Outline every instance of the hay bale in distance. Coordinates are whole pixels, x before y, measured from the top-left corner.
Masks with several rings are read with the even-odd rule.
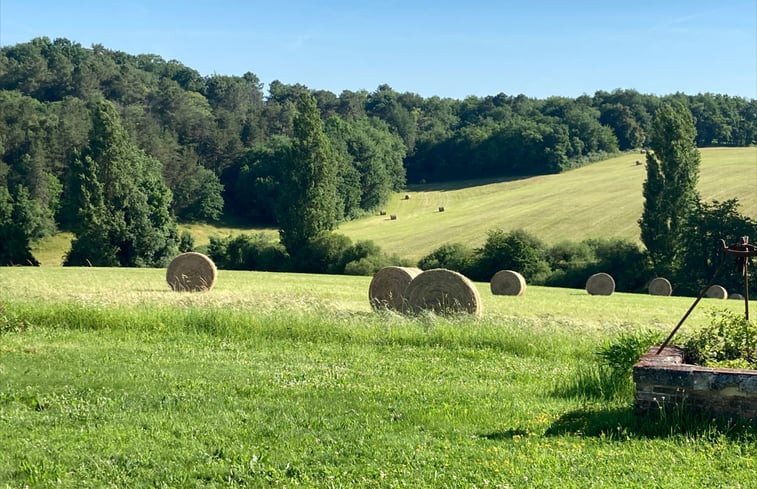
[[[728,299],[740,300],[744,300],[745,297],[741,294],[737,293],[731,293],[730,295],[729,293]]]
[[[594,295],[611,295],[615,289],[615,283],[613,278],[607,273],[600,272],[590,276],[586,283],[586,289],[589,294]]]
[[[405,294],[406,290],[412,280],[423,271],[419,268],[409,267],[390,266],[382,268],[375,273],[369,286],[369,299],[372,307],[377,310],[382,309],[388,309],[402,312],[407,309],[407,302]]]
[[[408,200],[410,199],[410,195],[409,194],[405,194],[404,199],[404,200]]]
[[[438,209],[439,212],[443,212],[445,211],[445,207],[443,206],[439,206]]]
[[[390,216],[390,220],[395,220],[397,219],[397,215],[395,214],[391,214]]]
[[[406,295],[411,311],[417,313],[428,310],[438,314],[444,314],[464,312],[479,317],[482,312],[482,302],[478,291],[473,283],[468,278],[457,272],[441,268],[424,271],[410,282],[406,291]]]
[[[493,295],[501,295],[520,296],[524,294],[526,289],[526,280],[520,273],[510,270],[501,270],[495,273],[490,282],[491,291]]]
[[[728,299],[728,293],[726,289],[722,286],[718,285],[713,285],[708,288],[704,296],[708,298],[721,299]]]
[[[665,296],[670,296],[672,293],[672,285],[666,278],[662,277],[656,277],[649,283],[648,290],[650,295]]]
[[[213,261],[205,255],[197,252],[189,252],[178,255],[174,258],[169,265],[166,272],[166,280],[173,291],[188,291],[192,292],[205,291],[212,289],[216,281],[217,275],[217,269]]]
[[[382,216],[386,215],[386,210],[383,210],[383,209],[379,211],[379,214]]]

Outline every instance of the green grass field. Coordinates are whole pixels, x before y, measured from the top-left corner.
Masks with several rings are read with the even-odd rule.
[[[633,415],[629,390],[602,398],[580,388],[596,366],[595,349],[621,332],[647,326],[668,333],[691,303],[691,298],[634,295],[590,296],[583,290],[528,287],[523,297],[491,296],[487,284],[478,283],[485,310],[481,319],[402,316],[371,311],[367,301],[368,277],[220,271],[216,287],[208,293],[182,294],[168,290],[163,269],[0,268],[0,487],[302,487],[681,488],[757,487],[757,436],[753,427],[678,416],[640,417]],[[702,326],[714,310],[742,310],[741,302],[704,300],[684,326],[684,332]]]
[[[643,163],[645,155],[630,153],[563,173],[495,183],[485,182],[457,182],[447,185],[412,186],[406,193],[395,195],[386,207],[387,215],[394,214],[398,217],[393,221],[386,216],[376,216],[345,223],[338,230],[354,240],[374,240],[384,251],[417,260],[444,243],[460,242],[470,246],[479,246],[485,241],[487,231],[497,228],[505,230],[524,229],[551,245],[564,240],[577,241],[593,237],[615,237],[640,242],[638,222],[643,209],[642,184],[646,177],[645,165],[635,165],[637,160]],[[704,201],[739,198],[742,213],[757,220],[757,147],[744,148],[706,148],[701,150],[702,160],[698,189]],[[437,212],[440,206],[445,208],[445,212]]]
[[[630,153],[564,173],[502,182],[472,181],[437,185],[411,186],[408,191],[393,195],[386,207],[387,216],[370,216],[342,224],[337,231],[355,240],[373,240],[387,253],[410,259],[418,259],[445,243],[460,242],[470,246],[478,246],[484,242],[488,231],[496,228],[505,230],[524,229],[552,245],[562,240],[578,241],[591,237],[617,237],[639,242],[638,220],[643,208],[642,185],[645,178],[645,167],[634,163],[645,159],[643,154]],[[701,150],[702,158],[699,191],[704,201],[739,198],[742,213],[757,220],[757,147],[744,148],[706,148]],[[193,236],[197,246],[207,245],[211,236],[227,237],[243,233],[266,232],[276,237],[276,231],[241,227],[226,227],[207,224],[182,224],[179,231],[189,231]],[[72,236],[66,234],[44,240],[36,245],[33,252],[42,265],[60,265]],[[389,214],[397,214],[397,220],[389,220]],[[437,212],[440,206],[445,207],[445,212]]]

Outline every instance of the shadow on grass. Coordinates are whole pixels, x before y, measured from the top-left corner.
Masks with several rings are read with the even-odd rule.
[[[445,181],[426,183],[413,183],[406,186],[408,192],[451,191],[472,188],[494,184],[528,179],[538,175],[519,175],[515,176],[496,177],[473,179],[465,180]]]
[[[528,436],[529,432],[525,430],[519,429],[507,429],[509,430],[499,431],[478,435],[483,438],[496,441],[503,440],[509,440],[515,438]]]
[[[572,435],[594,437],[603,437],[619,440],[647,438],[662,438],[682,436],[706,439],[715,439],[723,437],[734,440],[755,440],[757,433],[754,426],[749,421],[726,418],[714,417],[680,408],[636,414],[633,407],[624,407],[574,410],[563,415],[552,424],[545,432],[545,436],[557,436]]]
[[[551,424],[542,436],[549,437],[575,436],[600,438],[622,442],[637,439],[655,439],[677,437],[715,441],[724,438],[731,441],[754,443],[757,439],[757,431],[749,421],[710,417],[694,412],[687,412],[681,409],[640,414],[635,413],[633,407],[618,407],[614,408],[582,409],[566,413]],[[479,434],[480,438],[496,441],[505,441],[536,434],[520,428],[513,428],[505,430]]]

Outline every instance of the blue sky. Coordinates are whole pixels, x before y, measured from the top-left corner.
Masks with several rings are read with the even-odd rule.
[[[0,0],[0,46],[30,41],[33,37],[66,38],[89,48],[93,43],[132,54],[156,54],[167,60],[174,59],[204,74],[240,75],[252,71],[267,86],[273,80],[331,91],[338,95],[342,90],[374,90],[383,83],[398,91],[461,99],[469,95],[521,94],[542,99],[552,95],[573,97],[621,88],[662,95],[679,91],[689,94],[711,92],[757,99],[757,0],[515,1],[430,1],[264,0],[204,0],[80,0],[67,2],[47,0]]]

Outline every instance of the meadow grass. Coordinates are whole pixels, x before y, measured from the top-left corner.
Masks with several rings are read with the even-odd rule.
[[[63,262],[65,255],[70,248],[72,239],[74,238],[74,234],[70,232],[60,232],[49,236],[33,243],[31,250],[33,255],[42,266],[61,266]]]
[[[619,332],[648,325],[668,332],[691,302],[689,298],[615,294],[608,297],[590,296],[583,291],[529,286],[523,297],[492,296],[482,283],[483,318],[421,316],[409,317],[372,311],[367,303],[368,278],[220,271],[216,287],[208,293],[173,293],[167,287],[164,270],[76,268],[0,269],[0,487],[572,487],[757,487],[757,436],[750,425],[671,415],[635,417],[628,390],[601,396],[591,392],[599,382],[581,372],[597,372],[596,348]],[[701,325],[710,309],[739,310],[740,302],[706,300],[699,306],[685,328]]]
[[[644,163],[645,154],[627,153],[619,156],[559,174],[501,181],[457,182],[411,186],[405,192],[393,195],[386,207],[387,214],[397,214],[397,220],[391,220],[386,216],[374,216],[344,223],[337,230],[354,240],[374,240],[384,251],[417,260],[444,243],[459,242],[472,247],[479,246],[486,240],[487,232],[493,229],[513,230],[524,229],[551,245],[561,241],[578,241],[588,238],[621,238],[640,243],[639,219],[643,210],[642,186],[646,176],[645,165],[636,165],[637,160]],[[698,190],[704,201],[739,198],[741,213],[757,220],[757,147],[742,148],[700,148],[702,159]],[[438,212],[438,206],[445,206],[445,212]],[[403,199],[406,193],[411,199]]]

